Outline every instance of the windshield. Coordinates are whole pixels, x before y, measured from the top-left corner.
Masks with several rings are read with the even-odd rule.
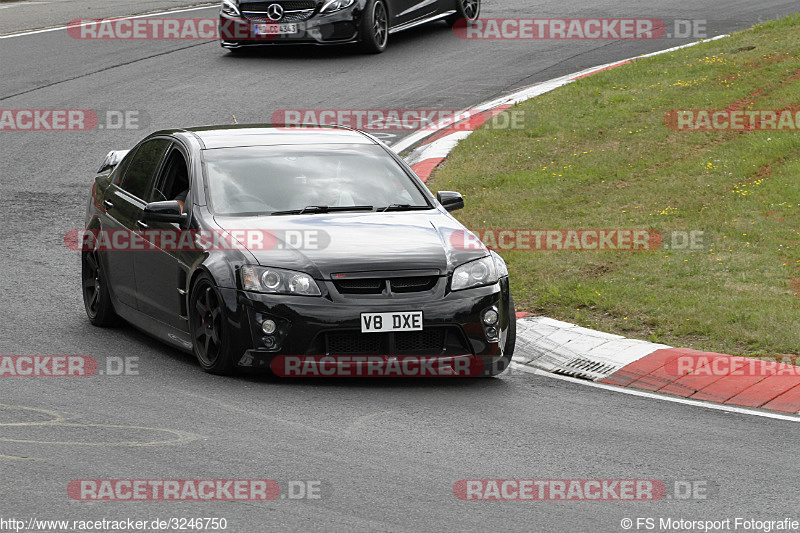
[[[430,208],[429,202],[396,161],[379,146],[339,144],[295,146],[243,147],[207,150],[203,152],[210,203],[215,214],[223,215],[290,214],[294,211],[310,214],[329,211],[372,210]]]

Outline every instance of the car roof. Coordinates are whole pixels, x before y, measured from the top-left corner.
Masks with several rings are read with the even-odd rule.
[[[293,125],[289,126],[266,124],[240,125],[229,125],[207,126],[166,131],[161,133],[175,134],[180,132],[189,133],[199,140],[203,149],[210,149],[251,146],[292,145],[337,144],[376,144],[374,140],[362,133],[348,128],[333,126]]]

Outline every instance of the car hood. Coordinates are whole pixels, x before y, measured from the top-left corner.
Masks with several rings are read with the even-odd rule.
[[[486,256],[490,252],[476,239],[470,240],[478,245],[461,246],[466,228],[447,214],[437,211],[425,212],[411,212],[383,213],[341,213],[248,217],[231,217],[215,216],[216,223],[223,229],[229,231],[265,231],[268,236],[265,240],[266,246],[247,246],[260,265],[305,271],[318,279],[330,279],[331,274],[354,272],[411,270],[437,270],[441,276],[450,273],[455,267],[468,261]]]

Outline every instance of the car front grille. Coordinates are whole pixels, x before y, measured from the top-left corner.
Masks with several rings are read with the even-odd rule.
[[[288,23],[302,21],[309,19],[316,12],[316,2],[313,0],[293,0],[291,1],[257,2],[247,2],[241,3],[240,7],[241,11],[246,18],[254,22],[263,23]],[[268,8],[274,4],[281,5],[284,11],[284,16],[278,20],[272,20],[267,16]]]
[[[438,277],[434,276],[423,276],[421,277],[395,278],[390,280],[391,291],[397,293],[418,292],[432,289],[438,280]]]
[[[424,355],[428,356],[443,355],[469,355],[471,352],[461,331],[457,326],[433,326],[420,331],[380,333],[363,333],[355,331],[341,332],[328,332],[323,334],[326,348],[325,353],[331,355]]]
[[[313,0],[276,0],[278,1],[256,2],[240,2],[240,9],[243,11],[252,11],[267,12],[269,6],[276,4],[280,5],[285,11],[305,10],[309,9],[314,10],[316,7],[316,2]]]
[[[427,351],[436,354],[440,352],[444,346],[444,341],[446,332],[441,328],[418,331],[404,332],[395,332],[395,344],[398,351],[403,352],[416,352]]]
[[[338,279],[333,282],[337,290],[341,294],[381,294],[386,288],[387,278],[362,278],[358,279]],[[389,286],[392,293],[410,293],[427,291],[433,289],[438,281],[439,276],[417,276],[414,277],[388,278]]]
[[[314,10],[303,10],[301,11],[286,11],[281,19],[276,21],[269,18],[266,14],[258,12],[243,12],[244,16],[251,22],[267,24],[288,23],[305,21],[313,15]]]
[[[343,333],[329,333],[326,335],[327,347],[327,352],[331,354],[377,354],[381,353],[382,349],[381,345],[383,340],[379,334]]]
[[[338,280],[333,283],[341,294],[378,294],[382,293],[385,287],[385,280],[378,278],[369,278],[365,279]]]

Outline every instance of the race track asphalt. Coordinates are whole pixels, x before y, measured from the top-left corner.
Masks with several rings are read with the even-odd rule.
[[[135,110],[143,117],[142,129],[77,132],[0,132],[0,236],[2,289],[0,355],[92,355],[102,363],[137,356],[138,375],[79,378],[0,378],[0,518],[64,519],[226,517],[230,531],[304,530],[313,531],[462,531],[495,528],[511,531],[619,531],[625,517],[800,519],[797,424],[633,397],[512,371],[494,380],[281,381],[256,377],[222,378],[202,373],[195,361],[131,328],[99,329],[88,324],[80,296],[79,255],[63,246],[63,234],[81,226],[94,170],[109,150],[128,148],[153,129],[219,123],[267,122],[278,109],[465,108],[528,85],[595,65],[689,42],[673,38],[654,41],[462,41],[443,23],[394,36],[386,54],[366,57],[346,48],[297,48],[233,57],[213,42],[159,41],[78,41],[62,30],[0,39],[0,109]],[[712,487],[708,499],[645,502],[461,502],[451,490],[457,480],[480,478],[700,480]],[[70,500],[66,488],[72,479],[229,479],[320,480],[323,494],[320,500],[257,502],[82,502]],[[485,17],[635,17],[706,20],[710,37],[798,10],[795,1],[733,1],[621,2],[485,0]],[[138,13],[189,4],[181,1],[73,1],[0,4],[0,34],[61,24],[73,19]],[[214,17],[216,7],[174,15],[182,17]]]

